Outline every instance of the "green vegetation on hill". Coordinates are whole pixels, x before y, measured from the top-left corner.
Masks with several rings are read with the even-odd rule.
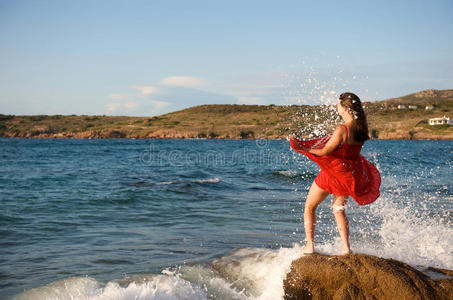
[[[453,90],[426,90],[402,97],[367,104],[369,111],[367,110],[370,127],[376,130],[379,138],[389,139],[393,138],[438,139],[453,139],[453,126],[445,125],[440,125],[432,126],[428,124],[429,118],[436,118],[446,116],[453,119]],[[407,107],[403,109],[398,109],[398,105],[403,105]],[[427,110],[425,106],[433,106],[433,110]],[[410,106],[418,107],[411,110]]]
[[[0,136],[12,137],[99,138],[258,138],[284,138],[290,133],[296,132],[303,136],[316,130],[321,133],[329,132],[339,121],[332,107],[322,106],[294,105],[288,106],[264,105],[201,105],[154,117],[100,116],[55,115],[51,116],[45,115],[28,116],[0,115]],[[453,139],[453,126],[428,126],[428,119],[445,115],[453,118],[453,90],[428,90],[394,99],[364,103],[368,118],[371,135],[375,138],[393,139],[408,138],[422,138]],[[416,109],[398,109],[397,105],[417,105]],[[434,105],[434,110],[425,110],[425,105]]]

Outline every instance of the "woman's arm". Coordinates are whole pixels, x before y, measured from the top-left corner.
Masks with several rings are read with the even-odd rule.
[[[343,141],[346,129],[342,126],[338,126],[332,135],[330,139],[322,149],[307,149],[307,153],[308,152],[317,156],[323,156],[329,154],[337,148]]]

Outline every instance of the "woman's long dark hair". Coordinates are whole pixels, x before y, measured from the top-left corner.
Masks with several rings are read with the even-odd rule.
[[[351,114],[354,118],[356,124],[354,132],[354,139],[359,142],[363,142],[369,139],[369,134],[367,122],[365,114],[360,100],[358,96],[349,92],[347,92],[340,95],[339,100],[340,98],[340,104],[347,109],[348,109]]]

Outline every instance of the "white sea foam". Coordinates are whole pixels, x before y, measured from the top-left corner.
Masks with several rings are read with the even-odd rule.
[[[69,299],[92,300],[101,300],[114,299],[118,300],[141,299],[163,300],[184,299],[210,299],[271,300],[283,298],[283,281],[290,267],[292,261],[301,255],[300,245],[296,245],[292,248],[282,248],[278,250],[262,249],[240,249],[230,254],[206,264],[179,267],[174,270],[164,270],[162,274],[149,276],[146,280],[131,281],[125,287],[116,282],[109,282],[105,285],[89,277],[70,278],[24,292],[13,299],[18,300],[51,300]]]
[[[384,198],[376,206],[372,207],[372,212],[381,214],[383,218],[383,222],[379,230],[379,235],[381,238],[380,246],[371,253],[380,256],[404,261],[412,265],[431,266],[436,266],[444,268],[453,269],[453,227],[438,219],[425,217],[424,215],[416,215],[413,208],[409,205],[402,208],[398,207],[394,202],[388,201]],[[363,252],[369,252],[366,248],[370,245],[363,245]]]
[[[30,290],[13,298],[15,300],[58,300],[63,299],[86,300],[143,300],[147,299],[154,300],[199,299],[207,299],[206,293],[200,288],[183,279],[176,276],[162,275],[156,275],[147,282],[140,283],[132,282],[125,287],[121,287],[117,282],[108,282],[105,286],[91,278],[71,278],[53,283],[47,286],[42,287]]]
[[[420,266],[426,267],[431,266],[453,269],[453,229],[451,225],[439,219],[424,217],[424,214],[415,214],[415,209],[408,204],[404,207],[400,207],[394,202],[386,196],[381,196],[381,198],[370,206],[370,214],[381,218],[382,222],[377,229],[378,241],[365,240],[359,241],[353,241],[351,246],[353,251],[357,253],[364,253],[386,258],[391,258],[405,262],[415,267]],[[319,245],[317,249],[322,252],[328,254],[337,254],[341,248],[341,241],[339,237],[334,237],[332,242]],[[373,224],[365,224],[363,228],[351,228],[351,231],[367,231],[372,230]]]
[[[208,183],[206,182],[215,183],[220,182],[220,179],[217,177],[213,177],[215,178],[202,179],[198,179],[192,180],[192,182],[203,183]]]
[[[221,273],[226,273],[228,278],[232,278],[237,286],[245,290],[249,299],[282,299],[284,294],[283,287],[283,281],[290,269],[291,262],[301,256],[301,250],[299,245],[294,245],[294,248],[282,248],[278,250],[258,249],[240,249],[227,256],[221,258],[213,262],[214,268],[220,268]]]
[[[201,183],[216,183],[220,182],[220,179],[217,177],[212,177],[214,178],[200,179],[183,180],[167,181],[160,182],[157,184],[162,185],[166,185],[180,183],[186,182]]]
[[[285,176],[292,177],[297,175],[297,171],[295,170],[280,170],[276,172],[279,174]]]

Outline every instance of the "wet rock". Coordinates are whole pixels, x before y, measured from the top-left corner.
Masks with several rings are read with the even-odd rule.
[[[364,254],[355,254],[339,256],[330,256],[318,254],[314,254],[299,258],[292,263],[291,269],[284,281],[285,300],[300,299],[321,299],[325,300],[356,299],[440,299],[453,299],[453,277],[434,280],[423,273],[402,262],[390,259],[386,259]]]

